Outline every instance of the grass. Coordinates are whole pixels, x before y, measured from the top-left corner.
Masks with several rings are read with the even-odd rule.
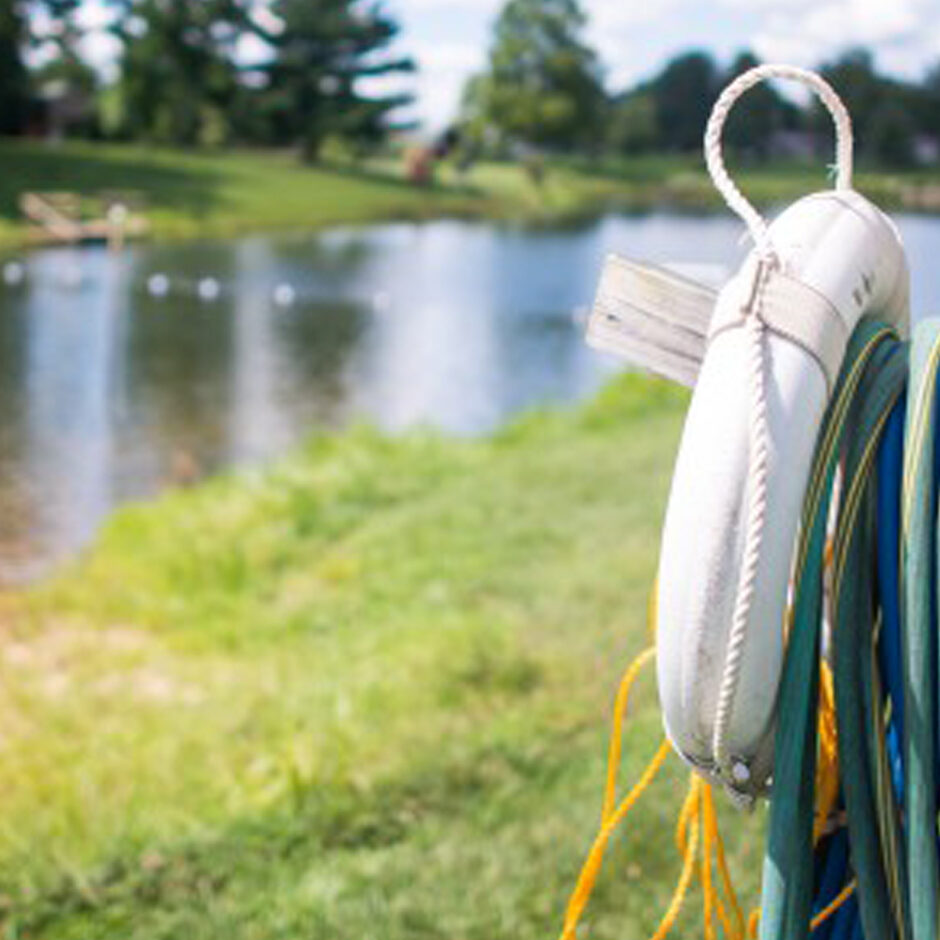
[[[19,217],[18,198],[23,191],[129,192],[142,198],[158,238],[217,236],[269,229],[310,229],[337,223],[352,223],[394,218],[419,219],[444,215],[504,217],[551,221],[613,208],[640,210],[665,205],[694,210],[718,209],[721,204],[698,158],[665,156],[599,161],[552,161],[542,185],[536,185],[519,165],[480,163],[463,179],[444,166],[434,186],[418,189],[402,180],[400,162],[376,160],[359,166],[303,167],[291,153],[267,151],[184,151],[137,146],[70,142],[61,144],[0,140],[0,245],[15,246],[25,242],[28,234]],[[859,186],[888,208],[940,209],[937,173],[921,172],[902,175],[860,173]],[[827,185],[819,168],[792,165],[742,173],[743,188],[761,205],[782,202]]]
[[[390,440],[366,428],[315,439],[269,469],[234,475],[117,513],[90,554],[51,583],[4,599],[0,697],[0,937],[39,940],[289,940],[419,940],[540,940],[557,932],[566,899],[597,824],[609,712],[619,673],[647,642],[645,616],[666,489],[686,400],[684,393],[657,381],[626,375],[578,412],[529,415],[487,441],[455,441],[424,432]],[[587,919],[591,938],[643,937],[657,924],[679,870],[671,833],[686,775],[675,759],[614,845]],[[662,734],[651,678],[646,677],[630,719],[624,774],[635,779]],[[761,854],[758,819],[726,819],[732,863],[752,894]],[[698,937],[695,914],[688,914],[675,936]]]

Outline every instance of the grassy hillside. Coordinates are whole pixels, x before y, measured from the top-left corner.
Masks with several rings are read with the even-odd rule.
[[[363,940],[543,940],[556,934],[566,899],[597,824],[610,705],[622,667],[647,643],[645,617],[666,490],[685,403],[685,394],[661,383],[628,375],[579,412],[530,416],[489,440],[470,442],[416,434],[392,441],[366,429],[316,439],[270,469],[225,478],[116,515],[89,556],[50,585],[5,600],[0,682],[0,923],[4,938],[108,940]],[[643,937],[656,924],[679,871],[671,831],[686,776],[674,759],[615,845],[588,916],[591,938]],[[629,781],[651,756],[661,732],[652,679],[647,675],[629,723],[624,774]],[[751,890],[760,859],[759,819],[733,819],[726,829],[734,867]],[[691,916],[676,936],[698,937]]]
[[[89,195],[109,191],[135,194],[145,203],[157,237],[219,236],[254,230],[317,227],[338,223],[451,215],[551,220],[611,208],[639,209],[666,205],[698,210],[722,206],[698,158],[656,156],[603,162],[555,161],[548,166],[544,184],[536,185],[518,164],[480,164],[463,178],[444,165],[434,186],[422,190],[402,181],[400,162],[376,161],[360,166],[302,167],[291,153],[263,151],[196,152],[123,145],[77,143],[57,144],[0,140],[0,245],[15,246],[27,236],[19,218],[18,199],[21,192],[67,190]],[[859,186],[887,206],[940,210],[940,187],[937,175],[924,172],[902,176],[860,174]],[[760,204],[785,201],[827,185],[822,167],[789,166],[742,173],[743,188]]]

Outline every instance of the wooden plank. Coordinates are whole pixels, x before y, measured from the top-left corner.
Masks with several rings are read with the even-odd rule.
[[[594,348],[620,356],[635,366],[690,387],[694,386],[705,351],[709,324],[717,297],[717,290],[669,270],[611,254],[606,260],[593,310],[588,325],[586,341]]]

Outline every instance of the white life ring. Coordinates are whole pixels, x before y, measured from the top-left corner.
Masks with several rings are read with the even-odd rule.
[[[658,681],[667,735],[685,761],[747,802],[766,791],[772,766],[774,714],[784,650],[784,617],[797,529],[816,439],[850,334],[862,316],[873,312],[906,332],[909,316],[909,276],[901,238],[889,217],[851,188],[852,138],[849,117],[834,91],[816,74],[785,66],[761,66],[739,77],[718,99],[705,136],[709,170],[728,202],[747,222],[757,245],[736,276],[720,292],[712,319],[709,344],[684,427],[663,533],[659,571],[657,630]],[[794,79],[812,87],[836,119],[839,175],[835,190],[809,195],[789,207],[769,227],[730,181],[721,158],[719,135],[732,103],[751,86],[770,77]]]

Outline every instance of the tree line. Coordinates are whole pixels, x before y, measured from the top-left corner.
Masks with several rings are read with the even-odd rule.
[[[699,151],[710,108],[725,85],[758,62],[752,53],[743,50],[726,68],[706,51],[691,50],[674,57],[653,78],[612,94],[606,89],[602,61],[585,39],[586,15],[577,0],[508,0],[497,20],[486,69],[469,80],[463,95],[462,122],[465,132],[485,147],[500,149],[526,147],[561,152],[574,151],[615,154]],[[921,82],[903,81],[880,74],[869,50],[852,49],[818,68],[844,99],[853,117],[860,157],[876,164],[903,167],[936,160],[940,144],[940,59]],[[756,161],[771,157],[808,155],[828,133],[829,119],[817,102],[798,103],[764,83],[743,97],[730,116],[725,137],[730,146]]]
[[[405,94],[366,95],[359,88],[362,78],[414,71],[413,60],[392,50],[400,28],[379,2],[363,3],[356,0],[275,0],[263,5],[250,0],[104,0],[113,15],[107,29],[119,42],[116,80],[106,81],[82,59],[81,0],[0,0],[0,133],[21,134],[52,129],[63,134],[191,145],[236,142],[298,146],[307,158],[315,158],[331,134],[365,145],[380,141],[395,125],[394,112],[411,99]],[[238,49],[247,38],[265,53],[247,65]]]
[[[408,126],[402,117],[411,98],[406,92],[378,94],[364,86],[364,78],[414,72],[415,62],[396,51],[401,27],[378,0],[103,0],[113,17],[107,28],[119,46],[115,75],[103,79],[83,58],[82,0],[0,0],[0,134],[41,133],[190,145],[234,143],[297,147],[306,159],[317,159],[329,139],[341,140],[356,153],[383,143],[391,132]],[[634,154],[697,151],[710,107],[724,84],[757,62],[747,51],[725,66],[705,51],[692,50],[674,57],[656,75],[627,89],[609,90],[600,57],[586,39],[587,18],[579,0],[507,0],[495,23],[486,68],[467,82],[456,124],[447,137],[476,153]],[[867,50],[851,50],[819,67],[844,98],[854,117],[861,157],[882,165],[907,166],[926,161],[940,149],[940,62],[917,83],[881,75]],[[799,156],[825,138],[827,119],[815,103],[792,100],[766,84],[749,93],[733,111],[727,130],[728,144],[755,161],[783,155]],[[249,62],[244,53],[246,40],[263,53]]]

